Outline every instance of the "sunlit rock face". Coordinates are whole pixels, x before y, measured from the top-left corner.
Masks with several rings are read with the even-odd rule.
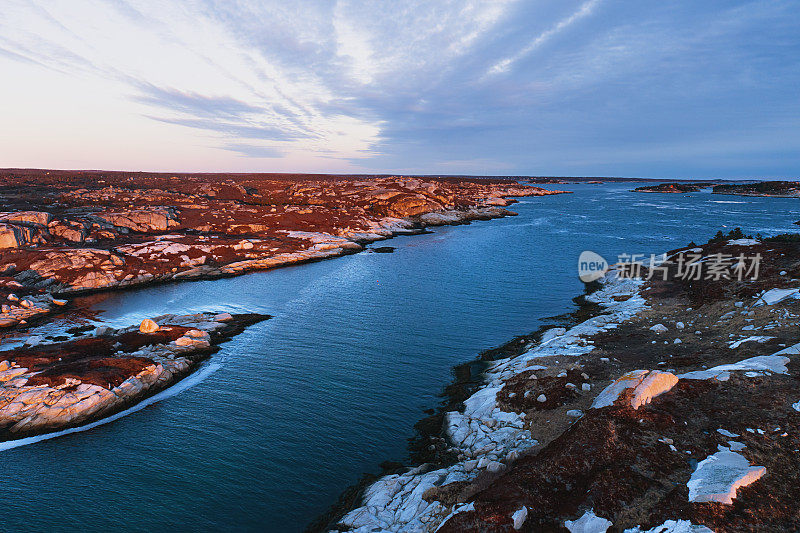
[[[274,175],[179,175],[41,171],[3,171],[0,200],[0,249],[8,251],[0,258],[0,274],[13,264],[12,276],[24,293],[71,293],[107,289],[173,279],[194,279],[228,275],[361,251],[364,244],[396,235],[419,232],[427,225],[458,224],[514,214],[501,208],[515,201],[509,196],[531,196],[557,193],[536,187],[522,186],[510,181],[448,178],[288,176]]]
[[[64,342],[42,343],[40,338],[31,337],[22,347],[0,352],[0,442],[61,430],[101,419],[130,406],[168,387],[188,374],[213,351],[215,344],[242,331],[244,327],[269,317],[262,315],[215,315],[208,312],[190,315],[165,315],[144,320],[141,324],[117,330],[108,327],[98,328],[95,332]]]

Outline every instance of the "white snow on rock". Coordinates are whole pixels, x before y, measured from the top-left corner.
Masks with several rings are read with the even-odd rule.
[[[602,288],[585,298],[605,307],[605,314],[594,317],[569,329],[554,327],[543,334],[541,342],[520,355],[496,361],[485,371],[485,385],[464,402],[464,412],[450,412],[445,414],[445,432],[453,448],[463,459],[454,465],[430,472],[421,467],[402,474],[382,477],[366,490],[361,505],[344,516],[338,525],[353,533],[368,533],[377,529],[399,533],[433,532],[459,508],[435,501],[427,503],[421,495],[430,488],[458,481],[470,481],[490,467],[501,470],[523,451],[538,444],[524,426],[524,413],[502,411],[497,403],[497,396],[508,379],[527,370],[546,368],[548,357],[558,356],[559,360],[585,355],[595,349],[585,338],[615,328],[645,308],[645,300],[639,293],[643,281],[617,277],[616,270],[611,270],[600,281]]]
[[[793,409],[800,412],[800,400],[792,405]]]
[[[635,370],[625,374],[603,390],[595,399],[591,407],[596,409],[613,405],[624,391],[630,388],[634,389],[630,405],[635,409],[650,402],[655,397],[673,388],[678,383],[679,378],[673,374],[656,370],[651,371],[645,370]]]
[[[649,329],[657,334],[659,334],[663,333],[667,331],[667,327],[662,324],[658,323],[660,324],[656,324],[649,328]]]
[[[757,480],[766,473],[766,468],[762,466],[751,466],[748,460],[740,454],[732,451],[719,451],[700,462],[688,483],[690,502],[718,502],[726,504],[732,504],[738,488],[749,485]]]
[[[573,521],[567,520],[564,524],[565,528],[571,532],[569,533],[605,533],[609,527],[613,525],[611,521],[596,515],[592,510],[588,510],[578,519]]]
[[[453,511],[443,519],[440,525],[436,529],[434,533],[440,529],[448,520],[457,514],[464,512],[473,511],[474,509],[474,502],[470,502],[470,503],[463,505],[455,507]]]
[[[711,529],[705,526],[694,524],[687,520],[667,520],[662,524],[651,529],[647,530],[643,530],[639,527],[627,529],[623,533],[715,533]]]
[[[558,328],[551,328],[545,331],[541,338],[540,345],[541,346],[566,333],[567,332],[567,328],[556,327]]]
[[[779,354],[786,353],[786,350],[781,351],[769,356],[759,356],[743,360],[737,363],[721,365],[705,370],[691,372],[679,375],[678,378],[683,379],[694,379],[699,380],[716,379],[722,381],[728,381],[731,371],[755,371],[761,373],[770,373],[787,374],[787,369],[786,365],[790,362],[789,358]],[[794,348],[794,346],[787,349]]]
[[[749,342],[754,342],[763,343],[774,338],[770,336],[752,336],[736,341],[730,343],[729,346],[732,349],[736,349],[744,343]]]
[[[789,298],[796,299],[800,298],[800,289],[795,288],[793,289],[787,289],[773,288],[761,294],[753,305],[753,307],[768,305],[774,305]]]
[[[760,241],[755,239],[743,238],[741,239],[735,239],[727,241],[727,245],[746,246],[751,246],[760,244]]]
[[[800,343],[790,346],[779,351],[774,354],[774,356],[791,355],[800,355]]]

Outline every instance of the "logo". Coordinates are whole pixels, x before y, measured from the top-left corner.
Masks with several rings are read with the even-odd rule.
[[[602,278],[609,269],[607,261],[600,255],[594,252],[586,250],[581,253],[578,260],[578,271],[579,277],[583,282],[588,283]]]

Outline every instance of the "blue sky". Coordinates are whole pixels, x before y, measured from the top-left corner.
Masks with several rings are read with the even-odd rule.
[[[297,1],[193,0],[178,2],[135,0],[4,0],[0,22],[0,167],[94,168],[139,170],[557,175],[615,175],[672,178],[798,177],[800,158],[800,1],[656,1],[582,0]]]

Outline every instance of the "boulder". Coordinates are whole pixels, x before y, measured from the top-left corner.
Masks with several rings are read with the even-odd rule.
[[[17,248],[26,244],[23,233],[19,227],[8,224],[0,223],[0,249]]]
[[[199,348],[206,348],[210,347],[210,341],[203,339],[185,335],[175,340],[175,344],[182,347],[191,346]]]
[[[678,383],[679,378],[672,373],[653,370],[643,379],[641,383],[634,388],[633,397],[631,400],[631,406],[636,409],[643,405],[648,404],[653,398],[670,390]]]
[[[60,224],[49,227],[51,235],[73,242],[81,243],[85,241],[86,236],[86,232],[81,228],[68,226]]]
[[[49,213],[41,211],[19,211],[21,212],[0,213],[0,221],[12,222],[23,225],[46,226],[50,223],[52,217]]]
[[[158,208],[156,209],[140,209],[122,212],[108,213],[102,213],[95,215],[100,219],[118,228],[125,228],[134,231],[147,233],[165,231],[171,228],[179,225],[179,221],[176,210],[172,208]]]
[[[144,319],[141,323],[139,329],[140,333],[154,333],[159,331],[160,329],[159,325],[154,321],[150,319]]]

